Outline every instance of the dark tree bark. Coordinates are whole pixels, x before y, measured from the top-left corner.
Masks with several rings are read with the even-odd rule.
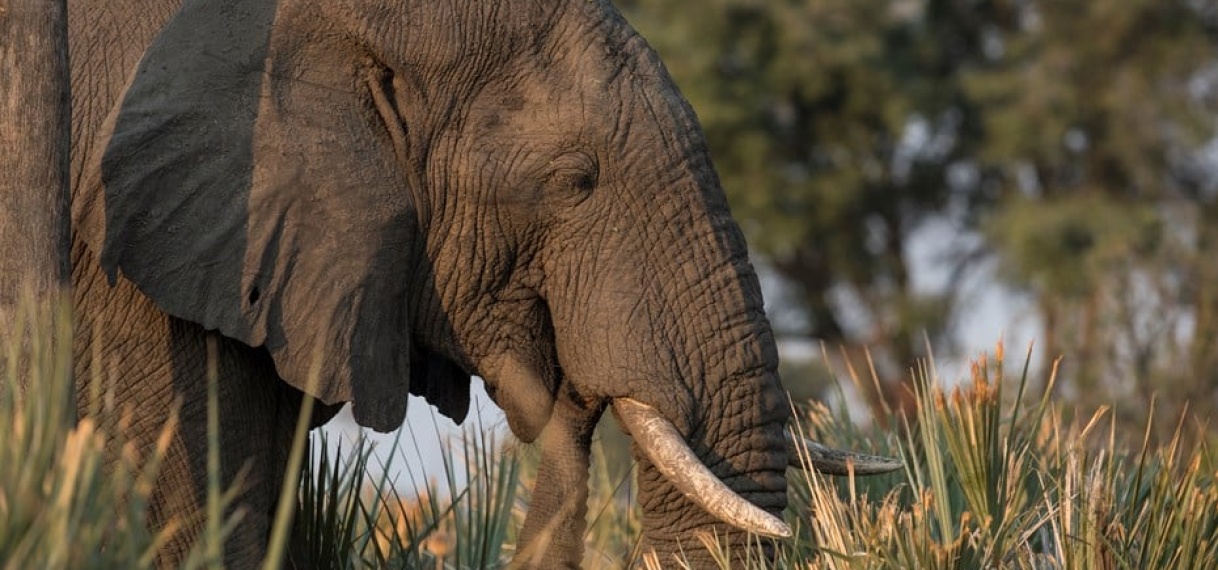
[[[23,292],[31,293],[39,300],[55,299],[70,279],[69,191],[70,111],[66,5],[65,0],[0,0],[0,348],[19,333],[13,330],[16,309]]]

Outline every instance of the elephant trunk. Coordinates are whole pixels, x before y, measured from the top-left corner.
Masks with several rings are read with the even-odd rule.
[[[673,190],[674,194],[704,198],[686,208],[667,208],[641,213],[642,220],[621,219],[617,227],[642,224],[658,232],[649,236],[610,233],[588,248],[597,255],[554,267],[579,267],[594,279],[551,273],[553,283],[574,285],[572,291],[546,290],[554,318],[558,352],[563,372],[586,396],[607,402],[634,442],[633,454],[639,465],[638,479],[644,543],[670,563],[670,555],[709,556],[698,535],[715,534],[743,549],[752,533],[774,539],[791,535],[781,516],[786,504],[787,441],[784,432],[789,414],[788,402],[777,373],[777,350],[763,307],[759,283],[747,256],[744,241],[717,195],[700,191],[717,185],[709,179],[697,191]],[[696,153],[672,169],[698,172]]]

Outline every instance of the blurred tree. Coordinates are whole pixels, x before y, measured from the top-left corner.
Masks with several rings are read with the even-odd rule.
[[[1044,326],[1042,346],[1051,354],[1065,354],[1063,392],[1084,404],[1111,403],[1131,417],[1144,417],[1154,392],[1174,415],[1187,402],[1208,417],[1218,408],[1218,297],[1213,290],[1218,284],[1216,164],[1205,164],[1206,146],[1213,153],[1218,114],[1218,33],[1213,2],[1201,0],[1124,0],[1120,2],[1056,1],[1007,1],[1009,17],[981,22],[982,49],[959,78],[977,113],[983,135],[970,154],[996,192],[994,204],[982,212],[981,227],[1001,260],[1006,280],[1034,294]]]
[[[1141,413],[1151,392],[1215,409],[1218,393],[1218,146],[1215,141],[1218,94],[1218,11],[1213,0],[724,0],[627,0],[626,14],[657,49],[700,115],[730,200],[755,249],[794,292],[790,301],[804,312],[796,331],[855,351],[870,346],[890,404],[902,400],[895,386],[921,350],[923,330],[935,344],[952,342],[951,324],[963,309],[958,278],[983,259],[999,260],[999,280],[1033,294],[1044,328],[1040,345],[1049,355],[1065,354],[1064,393],[1092,403],[1123,403]],[[944,246],[950,275],[943,290],[919,289],[911,275],[910,238],[929,221],[949,221],[963,239]]]

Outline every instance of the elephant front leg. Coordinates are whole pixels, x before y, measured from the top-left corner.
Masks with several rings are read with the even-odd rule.
[[[563,393],[556,403],[553,414],[539,438],[542,454],[529,508],[521,530],[516,553],[511,564],[511,568],[579,568],[582,560],[589,488],[590,448],[593,431],[605,406],[584,407]]]

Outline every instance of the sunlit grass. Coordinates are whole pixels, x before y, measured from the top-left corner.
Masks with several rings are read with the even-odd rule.
[[[789,471],[791,505],[787,515],[798,535],[781,544],[773,562],[760,557],[760,549],[733,550],[712,536],[699,537],[723,568],[823,568],[832,569],[929,568],[958,569],[989,568],[1218,568],[1218,491],[1214,456],[1202,442],[1205,437],[1185,438],[1181,426],[1176,438],[1162,446],[1124,447],[1117,436],[1117,425],[1104,408],[1083,416],[1049,400],[1056,370],[1042,380],[1030,378],[1026,357],[1015,376],[1007,377],[1001,346],[994,357],[978,357],[964,382],[951,389],[944,388],[929,361],[920,367],[914,396],[918,405],[912,418],[895,418],[902,429],[887,432],[875,427],[861,428],[843,412],[818,404],[801,405],[797,423],[809,437],[830,445],[901,457],[906,469],[884,477],[831,479],[805,471]],[[585,565],[615,569],[630,563],[638,530],[628,477],[606,478],[605,464],[595,462]],[[458,492],[455,500],[464,512],[503,513],[501,506],[485,502],[489,496]],[[645,568],[682,567],[681,562],[641,556]],[[525,456],[519,494],[526,495],[533,470]],[[499,451],[499,461],[522,462],[520,450]],[[433,493],[428,493],[426,512],[441,512]],[[445,557],[443,568],[470,568]],[[505,564],[512,550],[509,541],[497,564]],[[847,380],[861,387],[872,380],[855,377]],[[475,452],[478,463],[497,453]],[[516,509],[513,524],[518,524],[524,510]]]
[[[163,429],[149,457],[141,457],[134,444],[118,438],[111,443],[112,453],[107,457],[104,429],[91,419],[76,421],[75,389],[71,374],[71,318],[68,308],[26,303],[19,310],[12,337],[29,339],[0,348],[0,561],[4,568],[147,568],[153,564],[156,550],[177,531],[173,523],[154,534],[146,531],[145,512],[160,457],[167,447],[174,419]],[[109,429],[126,430],[130,416],[119,412]]]
[[[797,536],[778,545],[774,561],[761,556],[760,549],[727,546],[713,536],[698,536],[723,568],[806,568],[823,569],[940,568],[1119,569],[1161,568],[1210,569],[1218,566],[1218,464],[1203,428],[1188,418],[1173,418],[1175,437],[1159,445],[1151,437],[1154,419],[1147,418],[1144,436],[1123,434],[1106,409],[1083,412],[1062,407],[1047,397],[1056,377],[1030,378],[1026,358],[1009,378],[1001,349],[992,357],[978,357],[964,382],[946,389],[929,361],[917,368],[913,416],[886,418],[890,431],[849,416],[847,408],[808,403],[797,407],[798,430],[827,445],[901,457],[906,469],[884,477],[831,479],[809,472],[789,470],[790,506],[786,515]],[[417,440],[399,438],[380,462],[363,439],[335,445],[323,437],[298,440],[302,470],[298,486],[290,477],[268,557],[268,568],[289,560],[297,568],[499,568],[507,565],[527,506],[538,454],[488,426],[474,424],[437,459],[422,459]],[[21,398],[13,366],[5,366],[0,391],[0,564],[4,568],[145,568],[153,566],[157,549],[180,529],[176,521],[152,534],[145,529],[145,513],[158,463],[174,426],[171,421],[147,458],[122,438],[128,424],[121,410],[108,410],[106,425],[76,418],[68,348],[53,340],[71,338],[68,314],[28,311],[22,322],[37,325],[25,352],[29,381]],[[631,471],[609,456],[598,439],[593,451],[585,568],[619,568],[637,562],[652,568],[682,567],[682,563],[635,552],[639,530]],[[237,519],[223,517],[236,492],[219,488],[218,478],[212,482],[209,523],[187,566],[219,568],[220,546]],[[396,464],[432,461],[425,480],[392,483],[388,477]],[[841,384],[864,389],[874,380],[849,372]],[[103,394],[94,394],[91,407],[109,406]],[[5,346],[4,361],[12,362],[18,348]]]
[[[892,488],[885,493],[869,481],[869,492],[859,492],[857,480],[829,481],[815,474],[794,477],[793,506],[807,535],[802,547],[788,547],[790,558],[809,568],[1131,568],[1218,568],[1218,493],[1213,454],[1202,442],[1185,447],[1182,427],[1172,441],[1161,447],[1123,448],[1114,422],[1103,409],[1067,422],[1067,411],[1048,400],[1054,376],[1047,378],[1037,397],[1030,397],[1026,363],[1019,376],[1004,382],[1001,346],[995,358],[975,361],[969,381],[947,392],[935,382],[932,367],[920,369],[916,417],[906,419],[903,437],[875,435],[876,452],[897,455],[906,461],[906,471],[877,481]],[[858,440],[851,425],[839,423],[825,407],[811,407],[806,424],[814,427],[812,436],[834,445]]]

